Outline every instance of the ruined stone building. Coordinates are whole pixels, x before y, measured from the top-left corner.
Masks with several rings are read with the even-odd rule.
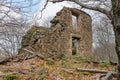
[[[35,26],[30,29],[23,38],[22,43],[22,48],[25,48],[30,49],[36,52],[42,53],[43,54],[47,53],[52,54],[62,54],[79,55],[83,55],[87,56],[91,54],[92,54],[92,30],[91,21],[92,21],[90,16],[84,12],[77,9],[69,8],[64,7],[61,11],[57,13],[53,20],[51,22],[51,26],[50,28],[42,27],[37,27]],[[74,17],[74,21],[73,19]]]

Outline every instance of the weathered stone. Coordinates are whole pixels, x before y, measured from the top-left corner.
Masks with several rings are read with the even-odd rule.
[[[92,21],[90,16],[84,12],[76,9],[71,8],[67,8],[65,7],[59,12],[58,12],[54,19],[51,21],[51,25],[52,24],[50,28],[40,27],[33,27],[27,32],[25,36],[23,36],[22,42],[22,46],[20,47],[25,48],[32,49],[33,51],[41,53],[45,55],[50,53],[51,54],[72,54],[73,47],[72,47],[73,45],[72,43],[74,39],[76,42],[75,44],[74,42],[75,47],[74,54],[87,56],[92,54],[92,32],[91,21]],[[75,29],[73,28],[72,23],[72,15],[73,15],[77,17],[77,28]]]

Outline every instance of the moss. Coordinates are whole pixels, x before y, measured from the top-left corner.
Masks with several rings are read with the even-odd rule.
[[[99,63],[99,66],[103,67],[107,67],[110,66],[110,62],[107,60],[104,61]]]
[[[61,54],[58,58],[61,60],[66,60],[67,58],[68,57],[64,54]]]
[[[91,61],[89,58],[85,57],[75,57],[76,60],[82,62],[86,62],[84,63],[88,62],[87,63]]]
[[[54,19],[49,22],[55,24],[59,22],[59,20],[58,19]]]
[[[20,49],[18,50],[18,54],[20,54],[24,53],[24,50]]]
[[[28,46],[29,42],[31,39],[31,38],[38,29],[39,28],[34,27],[30,29],[26,34],[26,35],[23,36],[22,43],[22,47]]]
[[[35,43],[37,44],[32,45],[34,49],[38,51],[40,49],[39,44]]]
[[[72,49],[72,55],[76,55],[76,49]]]
[[[45,64],[50,65],[54,65],[54,62],[52,61],[47,61],[47,63]]]
[[[6,75],[4,78],[4,80],[13,80],[17,79],[17,76],[15,75]]]
[[[79,74],[86,75],[90,75],[90,73],[88,72],[82,72]]]

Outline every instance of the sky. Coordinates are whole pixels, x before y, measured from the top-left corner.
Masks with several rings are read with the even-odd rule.
[[[32,21],[36,21],[35,22],[39,24],[37,25],[42,25],[43,22],[44,24],[44,20],[48,18],[52,18],[51,19],[57,14],[55,13],[59,12],[64,6],[68,7],[72,7],[70,8],[74,7],[78,7],[79,6],[71,5],[71,3],[69,3],[65,1],[60,3],[54,3],[56,4],[49,2],[46,7],[42,13],[42,19],[41,16],[41,8],[42,10],[43,6],[41,6],[37,12],[37,13],[34,14],[34,20]],[[42,3],[40,4],[42,5]]]
[[[72,3],[73,2],[68,2],[66,1],[58,3],[53,3],[49,2],[46,7],[42,13],[42,19],[41,16],[41,9],[43,8],[42,4],[43,6],[44,2],[43,0],[40,4],[40,5],[37,12],[35,13],[33,18],[33,22],[37,23],[37,25],[44,26],[44,24],[43,24],[46,19],[50,18],[49,21],[51,19],[52,21],[53,17],[57,14],[56,13],[60,11],[64,6],[74,8],[80,8],[80,6]],[[93,17],[92,18],[92,19],[96,17],[98,18],[99,21],[99,17],[95,15],[97,15],[96,12],[86,9],[81,9],[86,12]]]

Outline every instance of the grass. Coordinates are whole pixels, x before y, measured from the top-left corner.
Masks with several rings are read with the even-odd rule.
[[[88,72],[82,72],[79,74],[86,75],[90,75],[90,73]]]
[[[102,67],[106,67],[110,66],[110,62],[107,60],[104,61],[99,63],[99,66]]]
[[[18,76],[14,75],[9,74],[11,75],[6,75],[4,78],[4,80],[14,80],[18,78],[16,77]]]

